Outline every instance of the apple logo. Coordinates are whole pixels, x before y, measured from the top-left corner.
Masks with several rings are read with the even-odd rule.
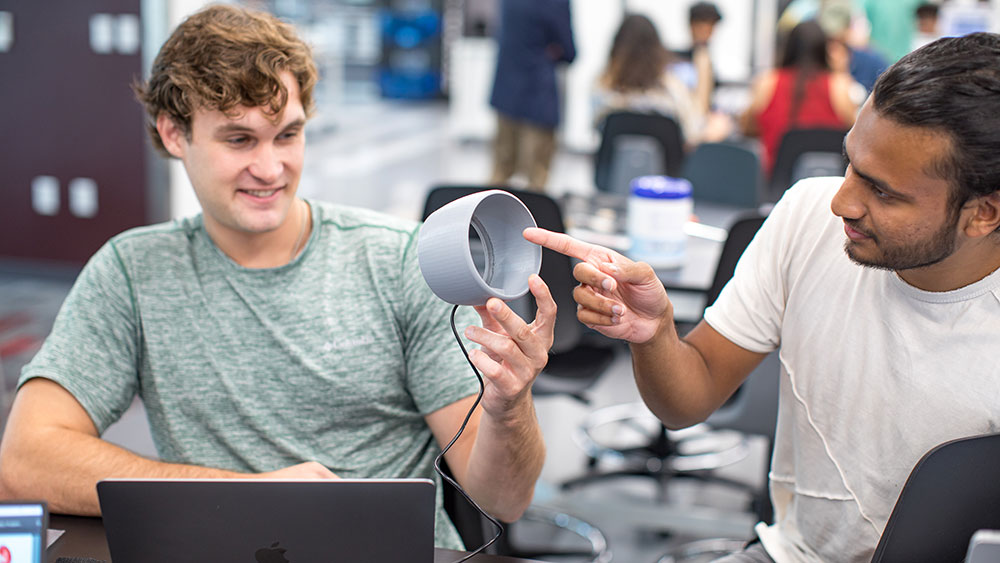
[[[7,546],[3,545],[4,546],[0,546],[0,563],[11,563],[12,559],[12,554]]]
[[[279,547],[280,541],[275,541],[271,546],[259,549],[255,553],[255,558],[258,563],[290,563],[284,556],[286,549]]]

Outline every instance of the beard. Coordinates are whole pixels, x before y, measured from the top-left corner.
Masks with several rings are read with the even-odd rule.
[[[889,240],[856,227],[853,221],[845,221],[852,228],[871,237],[872,241],[880,252],[878,256],[864,257],[859,255],[854,243],[849,238],[845,243],[845,252],[852,261],[862,266],[885,270],[900,271],[926,267],[939,263],[954,253],[957,241],[956,229],[959,216],[958,212],[952,212],[939,229],[924,239],[899,241]]]

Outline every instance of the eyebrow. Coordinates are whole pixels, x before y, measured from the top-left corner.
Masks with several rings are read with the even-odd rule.
[[[881,191],[901,199],[908,199],[908,197],[892,188],[885,182],[875,178],[857,169],[856,165],[852,163],[850,158],[847,153],[846,146],[846,135],[842,144],[842,155],[845,160],[851,167],[854,173],[868,183],[872,185]]]
[[[234,123],[230,123],[219,127],[215,130],[215,135],[224,135],[232,133],[253,133],[257,132],[253,128],[243,125]],[[305,126],[305,118],[299,118],[290,122],[281,129],[282,133],[291,129]]]

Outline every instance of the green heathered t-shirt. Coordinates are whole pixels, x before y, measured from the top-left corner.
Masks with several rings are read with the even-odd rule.
[[[303,252],[289,264],[273,269],[244,269],[224,255],[206,235],[201,216],[127,231],[113,238],[92,257],[69,294],[42,349],[23,372],[20,382],[42,376],[61,384],[80,401],[101,433],[123,414],[137,392],[146,406],[157,451],[163,460],[247,472],[270,471],[314,459],[344,478],[431,478],[440,485],[432,463],[439,450],[424,416],[478,391],[478,384],[450,331],[450,306],[433,295],[419,272],[416,253],[417,224],[369,211],[311,202],[314,229]],[[443,510],[438,486],[436,545],[460,550],[461,542]],[[471,308],[459,309],[458,330],[479,321]]]

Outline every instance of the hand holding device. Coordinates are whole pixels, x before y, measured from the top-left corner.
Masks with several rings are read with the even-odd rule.
[[[500,190],[488,190],[460,198],[440,208],[426,219],[418,238],[418,258],[422,274],[433,292],[442,299],[455,305],[451,315],[451,325],[457,341],[480,383],[480,392],[456,434],[435,460],[435,467],[443,479],[455,487],[458,492],[496,526],[497,535],[459,561],[464,561],[488,547],[504,532],[499,521],[484,511],[458,483],[441,470],[441,460],[463,432],[477,406],[482,403],[486,412],[493,416],[506,416],[521,405],[530,404],[527,391],[547,361],[547,353],[552,343],[556,307],[546,285],[537,275],[541,262],[541,248],[526,241],[522,236],[523,229],[537,225],[524,204],[510,193]],[[467,351],[454,323],[458,305],[473,305],[482,318],[483,327],[468,327],[465,332],[468,338],[482,346],[482,350]],[[522,297],[530,289],[538,306],[536,318],[530,325],[517,316],[503,301]],[[473,254],[473,242],[481,244],[481,259],[478,264]],[[488,390],[482,374],[490,380]]]

